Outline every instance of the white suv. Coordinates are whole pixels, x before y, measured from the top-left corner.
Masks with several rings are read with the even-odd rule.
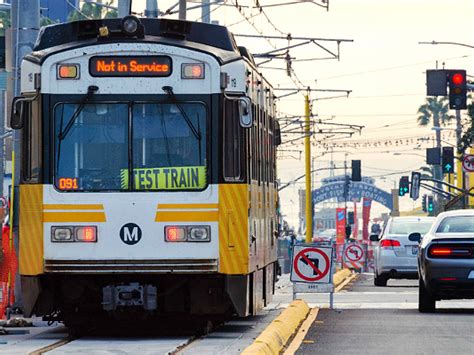
[[[436,217],[391,217],[386,224],[380,239],[375,235],[369,236],[372,241],[380,240],[374,252],[375,267],[374,272],[374,286],[386,286],[388,279],[418,279],[417,263],[418,243],[409,241],[408,235],[415,232],[419,232],[422,236],[428,232]]]

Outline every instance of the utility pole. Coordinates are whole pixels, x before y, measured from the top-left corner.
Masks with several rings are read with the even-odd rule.
[[[435,127],[439,128],[435,130],[436,140],[436,148],[440,149],[441,151],[441,130],[439,129],[440,125],[440,117],[436,113],[433,117],[433,121],[434,127]],[[434,167],[435,177],[438,181],[443,179],[443,173],[442,166],[440,165],[435,165]],[[436,183],[436,187],[440,189],[442,188],[441,184],[440,183]]]
[[[210,0],[202,0],[202,22],[205,23],[209,23],[211,22],[210,15]]]
[[[313,225],[312,196],[311,191],[312,191],[311,182],[311,149],[310,140],[311,136],[310,127],[310,97],[309,99],[310,91],[308,87],[308,91],[305,97],[305,180],[306,192],[305,196],[306,216],[306,243],[311,243],[312,239]]]
[[[157,0],[147,0],[146,3],[145,16],[148,18],[158,18],[158,4]]]
[[[40,25],[40,0],[19,0],[11,2],[12,45],[12,66],[13,88],[13,94],[18,97],[21,93],[20,80],[22,58],[23,59],[28,53],[32,52],[38,33]],[[21,131],[15,130],[13,134],[14,168],[12,183],[14,187],[13,195],[16,196],[12,210],[13,210],[13,217],[10,222],[12,227],[14,238],[14,244],[17,255],[19,248],[18,228],[19,196],[18,191],[19,181],[19,171],[21,159],[21,147],[20,145]],[[21,307],[22,303],[19,272],[17,272],[14,292],[17,306]]]
[[[186,0],[179,0],[179,20],[186,20],[186,16],[187,8]]]
[[[131,14],[131,0],[118,0],[118,17],[121,18]]]

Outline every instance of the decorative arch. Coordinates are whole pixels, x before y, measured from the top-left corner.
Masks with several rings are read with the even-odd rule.
[[[370,179],[364,179],[360,182],[354,182],[350,181],[347,201],[359,200],[363,198],[368,198],[381,204],[391,210],[393,209],[393,205],[392,194],[381,189],[375,186]],[[312,191],[312,199],[314,204],[316,204],[327,200],[336,198],[340,202],[344,202],[344,194],[345,178],[340,179],[334,179],[323,181],[323,186]]]

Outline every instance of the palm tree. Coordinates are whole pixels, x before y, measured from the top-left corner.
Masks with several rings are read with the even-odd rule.
[[[418,110],[419,115],[417,119],[419,126],[426,126],[432,123],[434,127],[440,127],[440,123],[443,126],[447,125],[451,120],[455,118],[454,116],[449,114],[449,106],[448,101],[446,97],[428,97],[425,104],[421,105]],[[441,145],[441,133],[439,129],[436,130],[436,142],[438,147],[442,146]]]
[[[426,126],[432,123],[434,127],[439,127],[447,125],[451,120],[455,118],[454,116],[449,114],[449,106],[448,101],[446,97],[428,97],[425,103],[419,107],[418,112],[419,116],[417,118],[418,124],[421,126]],[[440,129],[436,129],[436,147],[441,148],[441,133]],[[437,166],[435,170],[435,178],[439,180],[442,179],[442,175],[441,166]],[[441,184],[437,183],[437,187],[441,188]]]

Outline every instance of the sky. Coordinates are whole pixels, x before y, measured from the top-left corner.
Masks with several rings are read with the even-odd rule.
[[[228,0],[212,7],[211,20],[228,27],[235,34],[282,36],[341,39],[354,40],[340,43],[340,59],[293,62],[296,79],[315,90],[333,89],[352,90],[348,98],[324,99],[335,93],[312,92],[312,114],[331,122],[363,125],[362,131],[351,138],[341,135],[328,139],[317,135],[312,139],[319,144],[313,148],[314,168],[328,167],[331,156],[320,144],[325,143],[333,147],[333,156],[336,166],[342,166],[345,159],[362,159],[362,175],[376,178],[376,185],[387,190],[393,188],[402,174],[424,166],[424,149],[433,146],[433,141],[420,141],[419,138],[434,138],[434,130],[417,127],[417,110],[426,100],[425,69],[465,69],[470,73],[474,72],[474,49],[451,45],[421,45],[421,41],[447,41],[474,45],[474,0],[329,0],[329,12],[311,2],[284,6],[263,8],[263,12],[245,7],[257,3],[252,0],[239,0],[240,10],[235,6],[237,0]],[[304,155],[297,152],[303,149],[302,140],[294,144],[285,144],[280,147],[278,166],[279,180],[284,183],[304,174]],[[280,193],[282,210],[290,224],[296,226],[298,221],[298,189],[305,186],[301,184],[293,184]],[[275,60],[262,66],[279,69],[261,69],[276,89],[294,87],[294,82],[286,73],[283,60]],[[278,100],[279,116],[304,115],[304,96],[300,93]],[[286,46],[287,40],[268,41],[262,38],[237,38],[238,44],[246,46],[254,53],[261,53]],[[292,57],[302,59],[327,57],[327,53],[312,44],[289,50]],[[421,204],[404,197],[400,203],[402,210],[409,210]],[[133,11],[143,13],[146,0],[133,0]],[[186,12],[188,20],[201,20],[201,9]],[[175,1],[159,0],[159,11],[165,11],[174,5]],[[455,144],[453,131],[444,130],[442,139]],[[325,171],[315,176],[316,188],[329,173]],[[283,0],[259,0],[260,6],[286,2]],[[333,52],[338,50],[334,42],[319,42]],[[388,210],[375,203],[373,215]],[[188,1],[188,7],[200,4]],[[327,124],[316,128],[327,129]]]

